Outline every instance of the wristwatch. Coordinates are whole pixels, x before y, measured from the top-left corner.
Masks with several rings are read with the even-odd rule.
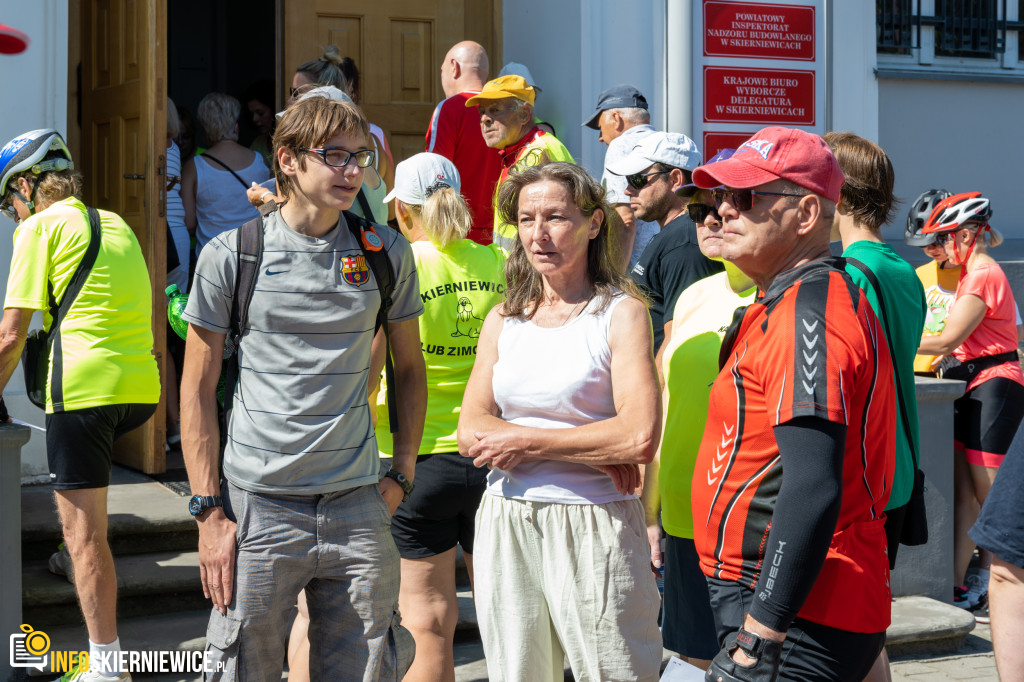
[[[414,484],[402,473],[394,469],[389,469],[384,475],[385,477],[390,478],[400,485],[404,493],[403,502],[408,500],[414,489]]]
[[[202,496],[194,495],[189,499],[188,507],[190,514],[195,517],[202,515],[207,509],[214,507],[223,507],[223,501],[221,496]]]
[[[775,656],[781,649],[781,643],[774,640],[765,638],[741,628],[736,634],[736,643],[749,657],[760,661],[766,651],[772,651]]]

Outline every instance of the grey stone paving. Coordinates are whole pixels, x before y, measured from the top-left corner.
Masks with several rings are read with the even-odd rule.
[[[896,658],[890,662],[893,682],[943,682],[951,680],[970,680],[980,682],[998,682],[991,641],[991,631],[989,626],[979,624],[966,639],[963,647],[954,654],[928,654]]]

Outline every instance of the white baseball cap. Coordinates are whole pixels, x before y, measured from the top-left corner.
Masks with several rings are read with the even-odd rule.
[[[332,100],[351,104],[355,104],[351,97],[335,86],[327,85],[313,88],[302,94],[296,101],[297,102],[313,97],[320,97]],[[276,118],[279,119],[285,114],[284,110],[276,114]]]
[[[538,92],[542,92],[542,89],[538,86],[533,78],[531,73],[528,68],[524,64],[515,62],[509,62],[503,66],[497,77],[509,75],[516,75],[520,76],[532,87]]]
[[[703,163],[700,152],[694,141],[682,133],[656,132],[648,135],[641,140],[626,157],[608,166],[608,171],[617,175],[627,176],[642,172],[657,162],[670,167],[692,171]]]
[[[395,187],[384,197],[383,202],[387,203],[396,198],[407,204],[416,205],[423,205],[429,195],[438,189],[451,188],[460,193],[461,183],[458,171],[450,160],[438,154],[421,152],[397,164],[395,171]]]

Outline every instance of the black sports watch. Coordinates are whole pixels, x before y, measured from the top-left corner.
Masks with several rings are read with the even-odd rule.
[[[393,480],[400,485],[404,492],[403,501],[404,502],[408,500],[414,489],[414,484],[402,473],[394,469],[389,469],[384,475],[384,476]]]
[[[208,509],[214,507],[223,507],[223,501],[221,496],[201,496],[195,495],[190,498],[188,505],[189,512],[193,517],[197,517],[201,515]]]
[[[781,648],[781,643],[770,639],[765,638],[741,628],[735,635],[737,645],[751,658],[757,660],[761,660],[765,651],[771,651],[776,654]]]

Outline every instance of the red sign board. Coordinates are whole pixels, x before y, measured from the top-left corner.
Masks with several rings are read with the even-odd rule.
[[[704,160],[706,163],[716,154],[723,149],[737,149],[744,142],[751,138],[753,134],[752,132],[712,132],[704,131],[703,138]]]
[[[705,0],[703,8],[704,16],[704,36],[703,53],[707,56],[776,59],[811,61],[815,59],[815,6],[736,2],[721,0]]]
[[[704,66],[704,122],[802,125],[813,126],[815,122],[815,71],[738,68]]]

